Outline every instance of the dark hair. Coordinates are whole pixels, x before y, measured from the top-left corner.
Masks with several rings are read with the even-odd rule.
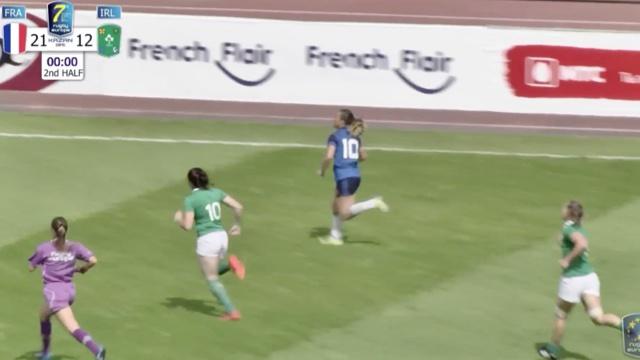
[[[364,120],[360,118],[356,118],[348,125],[348,130],[353,136],[357,137],[363,134],[365,128],[364,121]]]
[[[579,224],[581,221],[584,214],[584,210],[582,204],[576,200],[572,200],[567,203],[566,207],[568,212],[568,215],[569,219]]]
[[[192,187],[195,188],[207,189],[209,186],[209,178],[206,172],[202,168],[196,167],[189,170],[188,173],[187,178]]]
[[[351,125],[352,123],[355,119],[355,117],[352,111],[348,109],[340,109],[338,112],[338,116],[341,121],[347,126]]]
[[[54,218],[51,222],[51,227],[54,232],[58,238],[60,238],[64,239],[66,236],[68,229],[68,224],[67,220],[63,217],[59,216]]]

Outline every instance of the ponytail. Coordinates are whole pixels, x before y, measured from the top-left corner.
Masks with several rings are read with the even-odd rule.
[[[338,117],[342,123],[346,126],[348,126],[352,124],[355,119],[355,117],[352,111],[348,109],[340,109],[338,113]]]
[[[364,133],[365,127],[364,120],[360,118],[355,118],[348,127],[348,130],[352,136],[356,137],[360,136]]]
[[[61,239],[65,239],[68,229],[68,223],[66,219],[64,217],[58,216],[53,219],[51,223],[51,227],[57,238]]]

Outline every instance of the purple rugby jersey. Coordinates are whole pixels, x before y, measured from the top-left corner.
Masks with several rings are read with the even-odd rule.
[[[76,260],[88,261],[93,255],[91,251],[81,244],[67,240],[64,251],[58,251],[52,241],[45,242],[39,245],[34,253],[28,260],[33,267],[42,266],[42,271],[43,283],[46,285],[52,283],[71,283],[75,272],[75,266]]]

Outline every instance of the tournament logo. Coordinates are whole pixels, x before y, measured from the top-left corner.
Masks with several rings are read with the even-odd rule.
[[[107,24],[99,27],[98,30],[98,54],[105,57],[112,57],[119,54],[120,52],[121,33],[122,33],[120,26],[112,24]]]
[[[55,1],[48,4],[47,9],[48,27],[49,33],[55,36],[63,37],[71,35],[73,31],[73,22],[74,6],[72,3],[64,1]]]
[[[640,313],[633,313],[625,316],[622,320],[622,327],[623,347],[623,351],[626,355],[637,358],[640,358]]]

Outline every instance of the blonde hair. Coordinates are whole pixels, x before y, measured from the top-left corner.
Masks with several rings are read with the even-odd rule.
[[[364,120],[361,118],[355,118],[348,126],[348,130],[350,134],[356,137],[360,136],[364,133],[365,127]]]
[[[572,200],[567,203],[566,207],[568,212],[568,217],[577,224],[580,224],[584,215],[584,212],[583,205],[579,202],[575,200]]]

